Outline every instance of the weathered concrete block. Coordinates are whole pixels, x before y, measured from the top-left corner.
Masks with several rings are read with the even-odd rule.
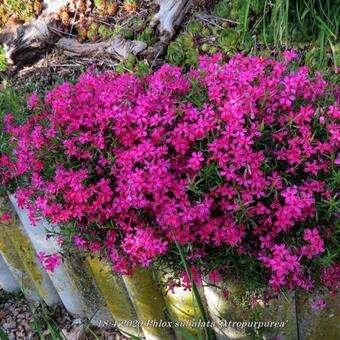
[[[175,335],[172,328],[166,327],[165,324],[168,320],[165,302],[159,286],[157,285],[155,276],[148,270],[137,267],[132,276],[123,276],[123,279],[132,302],[134,306],[139,320],[143,322],[142,328],[146,339],[149,340],[163,340],[174,339]],[[162,321],[164,325],[162,328]]]
[[[48,275],[40,262],[32,244],[25,230],[14,211],[11,209],[12,220],[8,223],[2,223],[2,229],[7,236],[7,240],[3,239],[2,248],[8,253],[13,252],[10,248],[14,249],[20,260],[20,262],[13,262],[13,267],[18,269],[21,273],[25,272],[33,283],[36,290],[40,296],[46,303],[48,305],[53,305],[58,304],[61,302],[56,290],[49,278]],[[15,259],[15,256],[12,256],[10,261]],[[3,257],[7,258],[6,255]]]
[[[113,318],[117,325],[117,328],[127,335],[131,334],[131,335],[139,337],[143,335],[141,328],[131,323],[138,320],[136,312],[131,302],[122,277],[118,275],[113,275],[109,262],[103,259],[99,259],[96,255],[87,259],[93,277],[105,301],[107,306],[111,313]],[[107,318],[104,322],[108,322]]]
[[[0,287],[6,291],[6,292],[13,293],[20,291],[20,287],[19,286],[6,263],[1,254],[0,255]]]
[[[63,260],[65,261],[55,268],[54,272],[46,271],[61,300],[66,309],[72,314],[79,317],[85,317],[85,309],[80,295],[77,288],[77,283],[73,281],[66,268],[65,259]],[[20,209],[17,204],[16,200],[12,194],[9,198],[21,222],[24,229],[37,253],[43,252],[47,255],[58,253],[61,250],[56,241],[55,238],[51,238],[47,239],[48,233],[53,228],[45,221],[39,220],[35,226],[30,223],[28,211],[24,209]]]
[[[332,298],[329,294],[321,295],[319,298],[323,299],[326,303],[326,307],[321,310],[313,309],[311,306],[315,297],[315,296],[299,290],[296,294],[296,300],[297,320],[299,336],[299,340],[318,340],[322,339],[329,340],[335,340],[340,339],[340,294],[337,294],[336,298]]]
[[[173,322],[175,334],[177,339],[186,339],[192,337],[198,338],[200,334],[203,335],[204,331],[203,327],[199,327],[199,321],[201,318],[200,312],[192,290],[186,290],[182,287],[174,287],[173,289],[169,290],[167,286],[167,282],[171,276],[171,272],[169,269],[167,273],[163,273],[158,277],[162,286],[162,290],[171,321]],[[203,291],[200,289],[201,296],[204,297]]]
[[[251,308],[248,306],[242,306],[242,300],[246,296],[246,292],[240,283],[230,281],[213,285],[206,285],[204,289],[209,309],[210,316],[215,323],[215,333],[218,340],[225,339],[252,339],[256,336],[265,339],[297,340],[297,331],[295,307],[295,297],[294,293],[282,295],[276,299],[271,300],[267,305],[262,300],[258,299]],[[226,290],[229,294],[228,299],[223,295]]]
[[[41,299],[36,289],[33,281],[26,271],[19,255],[16,251],[13,245],[6,232],[4,224],[0,225],[0,252],[4,260],[23,293],[28,300],[34,301],[38,301]]]

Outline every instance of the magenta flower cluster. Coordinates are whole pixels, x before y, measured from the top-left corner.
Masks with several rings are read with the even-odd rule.
[[[309,289],[315,284],[310,274],[313,263],[330,247],[334,216],[324,217],[318,215],[320,204],[334,199],[335,195],[329,183],[335,167],[340,162],[337,153],[340,138],[337,90],[323,79],[320,73],[311,74],[307,66],[293,70],[289,62],[297,56],[287,53],[283,62],[259,57],[237,55],[224,64],[220,55],[201,57],[198,68],[187,73],[180,68],[166,65],[142,78],[132,74],[84,74],[74,86],[66,82],[50,91],[42,102],[35,93],[27,102],[33,113],[25,124],[15,124],[10,114],[5,117],[6,132],[11,136],[12,154],[2,154],[0,162],[3,183],[20,178],[21,186],[16,193],[19,204],[30,209],[32,221],[40,214],[54,223],[66,226],[73,224],[77,226],[72,238],[76,247],[108,255],[116,272],[127,273],[137,265],[150,266],[158,256],[166,257],[174,247],[174,237],[188,252],[187,260],[197,271],[195,278],[205,271],[211,271],[211,280],[218,280],[223,271],[228,271],[228,257],[231,252],[241,258],[257,261],[268,275],[269,285],[275,289],[298,286]],[[219,268],[204,268],[204,263],[217,252],[225,254],[224,265]],[[334,272],[331,265],[324,276]]]
[[[40,262],[44,267],[47,271],[49,271],[54,272],[56,267],[60,266],[62,259],[60,255],[56,253],[54,254],[48,255],[47,256],[45,252],[41,251],[40,251],[38,255],[38,258]]]

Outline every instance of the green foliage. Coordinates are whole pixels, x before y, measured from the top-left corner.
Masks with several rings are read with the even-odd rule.
[[[3,4],[4,8],[9,15],[14,15],[21,19],[25,21],[29,21],[34,19],[36,15],[35,16],[34,7],[34,0],[23,1],[17,0],[4,0]]]
[[[102,14],[111,16],[115,14],[118,8],[117,2],[114,0],[94,0],[94,7]]]
[[[117,25],[114,30],[114,34],[120,35],[126,39],[133,39],[134,37],[134,33],[132,29],[130,28],[122,28],[122,27]]]
[[[9,339],[6,334],[4,330],[0,327],[0,339],[3,340],[9,340]]]
[[[246,9],[249,3],[250,5],[250,1],[238,0],[220,0],[215,6],[213,11],[214,15],[215,15],[222,18],[226,18],[238,21],[242,17],[244,10],[245,7]]]
[[[5,290],[0,290],[0,304],[2,304],[6,302],[7,300],[8,302],[8,299],[12,297],[12,294],[4,291]],[[1,340],[1,336],[0,338]]]
[[[239,38],[239,34],[236,30],[232,29],[226,29],[222,31],[218,37],[218,43],[220,48],[228,55],[232,55],[236,53],[237,53],[237,43]]]
[[[105,10],[106,6],[106,1],[104,0],[94,0],[93,3],[94,1],[94,5],[98,10],[103,11]]]
[[[340,66],[340,43],[338,43],[333,46],[330,47],[332,47],[333,57],[335,69],[339,68]]]
[[[205,326],[204,327],[204,331],[205,335],[204,339],[208,340],[213,339],[213,337],[211,329],[207,326],[209,319],[208,313],[207,310],[199,293],[199,291],[193,279],[193,276],[189,265],[186,260],[186,255],[181,247],[177,241],[174,231],[172,229],[172,232],[176,247],[181,260],[181,262],[189,278],[192,289],[193,296],[195,303],[197,303],[200,314]]]
[[[124,0],[124,1],[123,5],[126,11],[129,12],[134,12],[138,7],[138,0]]]
[[[199,52],[196,48],[195,50],[193,37],[190,33],[186,33],[181,35],[174,41],[168,46],[166,58],[169,63],[176,65],[193,65],[197,64],[198,60],[198,56]]]
[[[241,25],[241,29],[244,34],[249,28],[251,32],[259,36],[261,41],[266,45],[271,44],[278,48],[287,48],[296,42],[308,42],[319,48],[317,62],[319,67],[326,66],[330,58],[332,58],[335,70],[338,66],[337,54],[334,48],[338,42],[340,19],[340,5],[339,1],[327,0],[322,1],[316,0],[244,0],[243,15]],[[332,48],[332,52],[328,53],[328,48]]]
[[[340,1],[324,0],[326,1],[312,0],[219,0],[213,8],[213,14],[218,17],[231,19],[235,21],[226,23],[223,19],[218,25],[203,25],[195,20],[190,22],[187,27],[187,31],[206,38],[211,37],[212,42],[203,42],[201,50],[206,53],[212,53],[208,46],[217,40],[218,47],[229,56],[239,51],[246,53],[268,54],[268,50],[272,51],[274,55],[292,47],[307,51],[306,61],[309,66],[328,72],[331,65],[336,73],[340,65],[340,45],[339,41],[340,9]],[[181,52],[179,56],[170,59],[184,60],[182,49],[175,45],[173,50]],[[222,31],[222,26],[227,28]]]
[[[113,35],[113,31],[105,25],[104,26],[103,24],[99,26],[98,31],[99,36],[101,36],[103,38],[108,38],[112,36]]]
[[[185,52],[182,46],[179,41],[174,41],[169,44],[167,51],[167,55],[166,57],[168,61],[172,64],[176,65],[180,65],[185,62]]]
[[[204,103],[208,100],[207,89],[201,86],[197,80],[198,79],[190,79],[191,85],[191,90],[187,96],[186,100],[191,103],[195,106],[201,109]]]
[[[0,6],[0,27],[4,25],[7,21],[9,17],[9,13],[6,10],[4,6]]]
[[[193,20],[189,22],[187,26],[187,31],[190,33],[200,33],[203,29],[203,24],[199,21],[197,20]]]
[[[211,32],[212,33],[210,29],[207,27],[203,27],[202,31],[201,32],[201,33],[203,37],[207,37],[211,36]]]
[[[127,71],[129,72],[133,71],[134,68],[137,60],[136,56],[132,55],[134,54],[129,54],[128,58],[126,60],[115,66],[115,71],[118,73],[122,73]]]
[[[30,311],[32,315],[32,319],[30,323],[30,327],[36,334],[41,339],[45,339],[44,332],[48,330],[51,340],[64,340],[64,335],[63,337],[62,332],[58,327],[56,323],[53,319],[60,311],[58,307],[52,308],[51,306],[49,311],[46,306],[42,303],[36,306],[31,305],[33,304],[28,303]]]
[[[5,53],[3,46],[0,45],[0,71],[5,71],[7,68],[7,64],[6,60]]]
[[[136,74],[141,77],[141,76],[145,76],[149,71],[150,69],[149,64],[147,60],[140,60],[142,61],[138,61],[136,67]]]
[[[229,16],[231,8],[230,10],[230,8],[229,1],[225,0],[220,0],[215,6],[213,11],[214,15],[215,15],[219,17],[226,18]]]
[[[7,114],[12,114],[13,118],[13,121],[18,123],[26,121],[28,115],[28,111],[26,108],[26,97],[27,93],[24,91],[17,92],[11,87],[7,87],[5,84],[5,88],[0,89],[0,154],[4,153],[9,151],[8,141],[7,136],[4,131],[4,126],[3,117]],[[0,188],[0,195],[5,194],[6,188],[2,185]],[[9,183],[9,188],[16,185],[14,183]]]
[[[144,30],[146,26],[146,23],[141,17],[135,16],[136,17],[132,17],[131,22],[133,30],[137,32],[140,32]]]
[[[137,36],[137,40],[139,40],[144,41],[149,47],[154,41],[154,29],[150,27],[146,27],[142,33]]]
[[[99,24],[94,22],[89,25],[87,33],[87,38],[92,41],[96,40],[97,36],[98,38],[99,28]]]
[[[201,49],[204,53],[211,54],[213,54],[217,52],[217,47],[214,46],[207,43],[203,43],[205,44],[202,44]]]

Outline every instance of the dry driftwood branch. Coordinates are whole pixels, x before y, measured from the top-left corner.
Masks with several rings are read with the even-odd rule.
[[[160,5],[159,12],[155,15],[150,24],[152,26],[156,26],[159,22],[159,29],[161,33],[160,41],[156,43],[141,54],[148,59],[152,59],[152,66],[156,59],[163,54],[169,44],[175,35],[175,27],[180,25],[184,17],[188,11],[192,4],[192,0],[155,0],[156,3]]]
[[[65,7],[70,5],[71,0],[46,0],[41,15],[34,21],[28,24],[18,24],[14,26],[6,34],[0,35],[0,40],[3,39],[5,44],[6,55],[9,62],[18,68],[31,63],[54,46],[55,44],[66,51],[66,53],[76,55],[97,56],[101,55],[112,56],[121,60],[127,58],[129,53],[137,54],[146,49],[145,43],[138,41],[127,41],[119,37],[116,37],[104,42],[81,44],[74,40],[63,38],[59,40],[58,31],[56,25],[55,14]],[[152,26],[156,26],[159,22],[159,31],[161,32],[160,41],[150,48],[144,56],[154,58],[162,53],[175,35],[174,28],[180,24],[192,3],[192,0],[154,0],[160,7],[159,11],[154,17],[150,24]]]
[[[55,43],[56,39],[55,35],[47,28],[51,25],[54,25],[55,21],[54,16],[58,11],[69,3],[69,0],[46,0],[44,3],[44,7],[40,16],[34,21],[28,24],[22,25],[16,28],[12,35],[8,36],[4,44],[7,58],[9,62],[17,66],[19,66],[30,63],[38,56],[45,52]]]
[[[155,26],[159,21],[160,25],[160,29],[161,33],[167,32],[174,35],[174,27],[182,21],[184,16],[193,2],[190,0],[154,0],[160,7],[159,11],[154,17],[151,22],[151,26]]]
[[[131,41],[123,39],[122,37],[117,36],[113,38],[102,42],[96,43],[80,43],[73,39],[65,38],[60,39],[56,44],[56,46],[64,50],[67,54],[83,56],[99,56],[110,55],[120,60],[126,59],[130,53],[136,55],[142,51],[147,47],[146,43],[141,41]]]

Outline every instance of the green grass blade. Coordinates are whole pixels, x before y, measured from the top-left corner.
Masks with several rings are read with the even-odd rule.
[[[211,340],[212,338],[211,332],[209,328],[207,326],[209,320],[208,315],[208,314],[200,296],[198,289],[194,281],[188,264],[185,258],[185,256],[179,244],[178,243],[173,230],[172,229],[172,233],[174,238],[175,244],[179,253],[181,260],[182,263],[189,277],[191,284],[193,293],[197,304],[200,311],[201,316],[205,325],[204,329],[205,329],[206,340]]]
[[[241,22],[242,34],[241,40],[242,44],[244,43],[244,39],[246,34],[248,30],[249,14],[250,6],[251,2],[250,0],[246,0],[243,5],[242,12]]]
[[[0,326],[0,340],[9,340],[8,336],[6,334],[2,328]]]
[[[134,340],[143,340],[143,338],[141,337],[136,336],[126,331],[124,331],[118,327],[116,327],[121,334],[122,332],[122,334],[127,336]]]

